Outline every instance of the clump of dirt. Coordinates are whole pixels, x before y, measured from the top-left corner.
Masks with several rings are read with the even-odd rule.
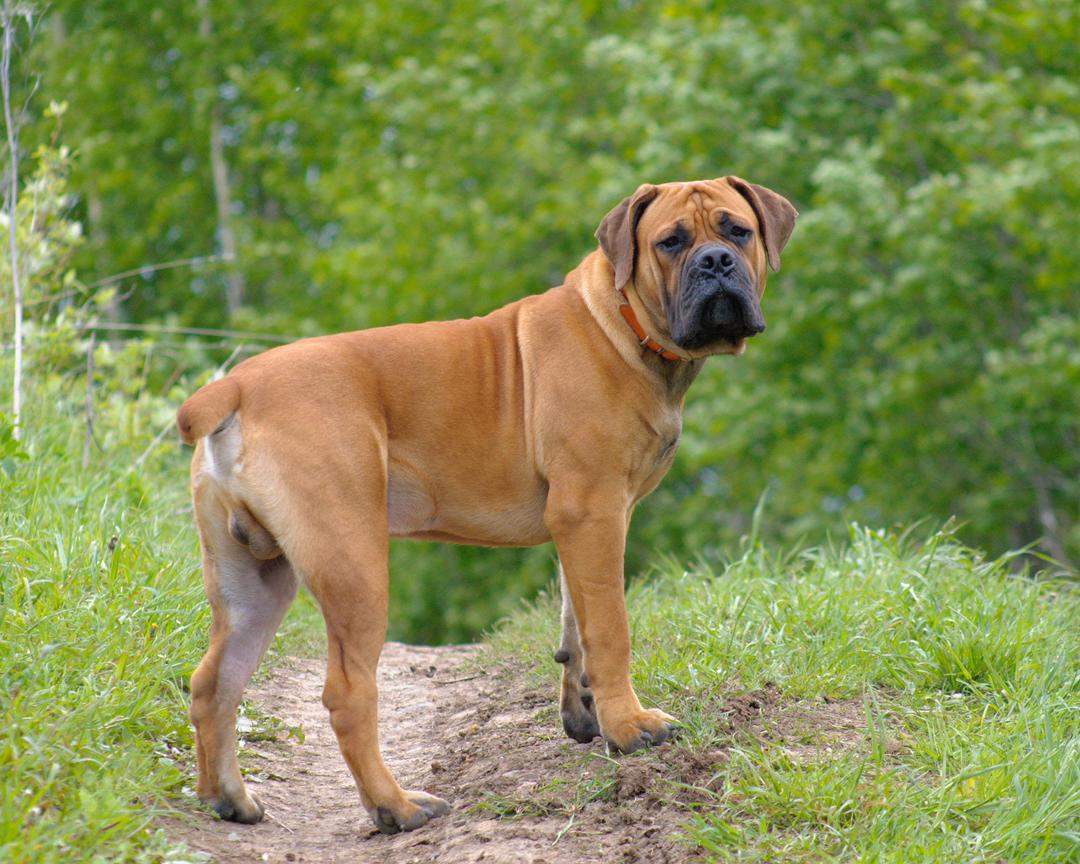
[[[249,691],[248,698],[289,734],[241,748],[243,767],[267,814],[255,827],[227,823],[193,806],[191,816],[161,821],[168,835],[221,861],[316,862],[358,861],[577,864],[620,862],[683,864],[703,858],[679,831],[694,809],[722,791],[727,754],[723,748],[700,752],[673,744],[617,760],[607,758],[602,741],[579,745],[564,736],[557,712],[557,677],[553,669],[550,691],[541,693],[522,676],[478,672],[476,645],[427,648],[387,643],[379,670],[381,733],[384,758],[405,788],[422,789],[450,800],[454,811],[417,831],[388,837],[377,832],[370,822],[339,751],[320,700],[325,662],[290,659]],[[799,746],[801,725],[838,727],[837,746],[865,740],[865,719],[859,702],[860,732],[850,707],[785,701],[777,687],[725,697],[722,708],[730,734],[745,732],[773,744]]]
[[[730,733],[760,725],[762,719],[767,713],[771,713],[781,701],[780,689],[770,683],[761,688],[747,693],[724,695],[721,713],[726,719],[727,727],[726,731]]]
[[[614,800],[622,804],[638,799],[653,808],[674,804],[687,808],[710,802],[722,786],[722,766],[729,760],[726,751],[718,750],[702,753],[679,747],[668,747],[637,761],[622,760],[615,771]]]

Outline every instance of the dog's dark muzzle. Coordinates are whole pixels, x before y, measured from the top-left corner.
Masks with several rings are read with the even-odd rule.
[[[672,325],[672,334],[678,345],[687,348],[697,348],[721,340],[736,342],[764,331],[766,326],[749,272],[736,252],[726,245],[717,243],[703,246],[693,252],[685,265],[681,283],[680,298]]]
[[[766,326],[764,319],[754,299],[742,290],[722,289],[704,302],[702,322],[718,336],[735,340],[753,336],[764,331]]]

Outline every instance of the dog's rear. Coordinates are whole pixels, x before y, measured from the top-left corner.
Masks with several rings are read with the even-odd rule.
[[[183,441],[197,446],[192,465],[192,493],[203,556],[204,581],[214,616],[209,650],[192,678],[190,716],[195,725],[199,771],[198,796],[224,818],[253,823],[263,816],[263,806],[246,790],[236,758],[235,713],[243,690],[296,593],[298,580],[272,535],[255,518],[230,482],[242,453],[241,386],[235,378],[228,377],[206,385],[185,402],[178,415],[178,425]]]
[[[386,540],[388,515],[385,423],[375,402],[364,415],[357,412],[357,390],[367,380],[341,372],[355,360],[350,337],[309,340],[259,355],[191,396],[177,414],[181,438],[196,445],[192,466],[192,494],[203,554],[204,579],[213,614],[209,649],[192,678],[190,716],[195,727],[199,765],[197,794],[224,818],[249,823],[262,818],[263,808],[245,787],[236,758],[235,713],[243,691],[296,592],[302,574],[327,618],[331,649],[324,699],[344,754],[362,789],[361,798],[378,828],[388,832],[415,828],[448,810],[446,802],[422,792],[401,789],[382,761],[378,749],[375,671],[385,632],[387,592]],[[349,444],[339,448],[319,446],[328,427]]]
[[[283,554],[272,534],[257,520],[242,500],[226,493],[228,477],[239,459],[242,442],[238,412],[240,405],[241,388],[234,378],[226,377],[204,386],[185,402],[178,413],[177,423],[182,439],[189,444],[201,444],[201,451],[192,463],[196,470],[192,480],[197,484],[209,482],[217,488],[211,494],[216,492],[225,508],[228,534],[239,544],[246,547],[253,557],[261,561],[273,559]]]

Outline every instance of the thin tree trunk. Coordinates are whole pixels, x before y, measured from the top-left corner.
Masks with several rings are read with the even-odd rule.
[[[231,221],[231,205],[232,201],[227,166],[223,150],[221,132],[220,107],[215,99],[211,111],[210,148],[222,256],[225,260],[226,292],[227,306],[231,317],[243,305],[245,288],[242,275],[238,267],[236,241]]]
[[[86,194],[87,212],[87,238],[91,243],[100,247],[101,241],[106,235],[103,229],[104,215],[104,208],[101,198],[95,189],[89,189]],[[123,320],[120,295],[114,290],[103,308],[110,325],[119,323]],[[113,351],[121,351],[122,343],[114,330],[108,340],[110,347]]]
[[[1037,495],[1038,518],[1045,533],[1041,543],[1057,562],[1070,570],[1077,570],[1076,566],[1069,556],[1063,541],[1063,533],[1051,496],[1047,482],[1042,474],[1036,473],[1032,480]]]
[[[3,50],[0,59],[0,78],[10,159],[10,173],[8,201],[10,254],[10,261],[14,298],[14,348],[15,352],[13,382],[13,436],[17,441],[22,437],[21,409],[21,387],[23,356],[23,290],[18,255],[17,231],[18,169],[17,132],[12,116],[10,89],[10,67],[15,13],[9,0],[4,0],[2,15],[3,37]]]
[[[210,155],[217,214],[218,232],[222,255],[225,261],[226,289],[226,301],[230,316],[234,315],[243,304],[245,289],[243,278],[237,263],[237,246],[231,218],[232,198],[222,136],[221,110],[216,90],[217,84],[216,76],[212,73],[209,77],[212,90],[210,108]],[[212,32],[208,0],[197,0],[200,14],[200,34],[205,46],[209,46]]]

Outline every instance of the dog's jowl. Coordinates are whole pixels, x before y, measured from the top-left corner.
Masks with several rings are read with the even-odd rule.
[[[191,482],[207,592],[213,613],[210,646],[192,679],[190,714],[197,736],[198,795],[224,818],[254,823],[263,811],[244,785],[236,758],[235,717],[241,695],[302,581],[312,591],[326,620],[330,651],[323,700],[364,806],[380,830],[410,830],[447,811],[447,802],[422,792],[402,789],[382,761],[378,743],[376,669],[386,629],[389,535],[495,546],[527,546],[554,540],[561,565],[564,637],[556,657],[563,666],[561,708],[565,732],[581,742],[602,735],[610,751],[627,753],[668,738],[674,718],[640,704],[630,681],[630,642],[623,596],[623,553],[632,509],[665,475],[677,449],[685,392],[710,355],[743,353],[748,339],[766,329],[761,304],[768,264],[775,270],[797,214],[789,202],[775,192],[731,176],[716,180],[642,186],[601,220],[597,248],[567,275],[564,284],[474,319],[388,327],[303,340],[253,357],[193,395],[179,411],[179,433],[195,446]]]

